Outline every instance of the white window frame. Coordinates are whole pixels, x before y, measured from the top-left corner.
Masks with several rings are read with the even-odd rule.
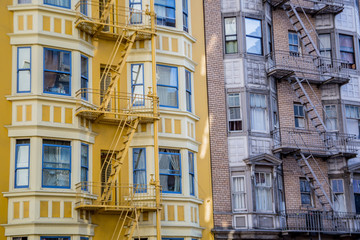
[[[227,96],[227,105],[228,123],[228,128],[229,132],[242,132],[243,130],[243,125],[241,109],[241,100],[240,93],[228,93]],[[239,108],[240,119],[231,119],[231,115],[230,110],[232,108]],[[239,104],[239,105],[230,106],[230,97],[236,95],[238,96]],[[233,122],[240,122],[241,128],[240,130],[231,130],[230,127],[230,123]]]

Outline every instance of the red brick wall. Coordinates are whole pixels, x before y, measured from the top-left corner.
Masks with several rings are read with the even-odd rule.
[[[210,143],[212,168],[213,190],[214,222],[215,227],[230,227],[232,221],[231,214],[231,197],[228,152],[227,137],[227,129],[225,93],[225,86],[223,62],[223,52],[222,35],[221,1],[208,0],[204,0],[205,24],[206,52],[207,70],[209,115],[210,125]]]

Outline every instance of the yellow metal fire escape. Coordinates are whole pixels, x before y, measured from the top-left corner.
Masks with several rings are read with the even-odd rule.
[[[332,73],[327,73],[324,65],[329,65],[334,68],[335,61],[324,60],[318,48],[315,38],[319,39],[315,29],[307,14],[315,15],[320,14],[337,14],[343,10],[343,4],[337,0],[306,0],[313,3],[313,7],[303,7],[299,0],[263,0],[276,8],[282,8],[285,12],[297,35],[304,48],[304,53],[308,56],[305,58],[312,59],[307,63],[301,62],[301,58],[305,59],[301,53],[287,53],[287,58],[298,62],[299,69],[304,65],[309,64],[308,68],[316,69],[318,76],[315,77],[324,84],[332,82],[337,83],[345,83],[349,80],[347,77],[342,78]],[[323,119],[327,118],[325,110],[320,100],[312,87],[311,81],[313,76],[311,72],[303,72],[288,68],[281,67],[267,74],[282,79],[287,79],[299,101],[303,106],[308,118],[321,137],[329,155],[341,154],[337,146],[332,144],[327,133],[327,128]],[[333,194],[332,187],[328,180],[327,174],[323,173],[314,155],[309,150],[306,154],[301,151],[297,151],[294,155],[303,174],[313,190],[315,196],[324,210],[335,210],[333,200],[336,195],[330,196]],[[293,140],[296,146],[304,146],[309,149],[308,144],[302,137]],[[275,54],[274,59],[276,62],[280,57]],[[321,79],[326,75],[331,76],[326,79]],[[340,69],[344,66],[339,65],[336,69]],[[297,147],[300,149],[305,147]]]
[[[81,31],[89,35],[94,39],[103,38],[114,41],[114,46],[107,63],[102,72],[100,82],[104,89],[80,89],[77,93],[78,102],[76,116],[98,124],[108,124],[117,126],[113,139],[103,161],[101,169],[100,183],[88,182],[83,182],[77,185],[77,202],[76,209],[83,211],[88,211],[106,214],[118,214],[119,218],[111,239],[132,239],[141,212],[157,212],[157,238],[160,239],[160,189],[158,167],[158,156],[155,152],[154,160],[155,168],[155,179],[151,180],[150,185],[134,185],[121,183],[119,177],[122,167],[125,163],[130,145],[139,123],[154,123],[154,149],[158,149],[157,142],[157,122],[159,117],[158,106],[158,98],[156,94],[155,61],[155,17],[153,0],[150,1],[150,8],[144,11],[132,9],[117,4],[115,0],[85,0],[78,3],[76,8],[78,16],[76,22],[76,27]],[[135,42],[141,40],[152,40],[152,67],[153,89],[146,95],[118,92],[120,77],[124,82],[124,78],[121,74],[126,64],[127,58]]]

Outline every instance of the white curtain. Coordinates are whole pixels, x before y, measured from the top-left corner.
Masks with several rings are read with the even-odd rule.
[[[138,185],[138,189],[143,189],[145,184],[146,184],[146,175],[145,156],[144,149],[134,149],[134,184]]]
[[[181,188],[181,178],[180,159],[179,155],[175,154],[166,154],[169,153],[178,153],[178,151],[166,149],[162,149],[164,150],[160,150],[159,156],[160,178],[160,183],[162,187],[162,190],[166,192],[180,192]],[[180,175],[175,175],[175,174],[179,174]]]
[[[262,132],[266,131],[266,102],[265,95],[255,94],[251,94],[250,97],[251,117],[251,122],[252,130],[258,131],[262,131]]]
[[[162,66],[158,65],[157,68],[157,81],[158,87],[157,85],[160,104],[160,105],[173,107],[177,107],[178,103],[178,81],[177,83],[178,72],[176,67]]]
[[[343,193],[339,194],[335,194],[334,203],[334,210],[338,212],[346,212],[346,208],[345,197]]]
[[[233,194],[234,210],[238,210],[245,209],[246,205],[245,204],[245,188],[244,177],[233,177]]]

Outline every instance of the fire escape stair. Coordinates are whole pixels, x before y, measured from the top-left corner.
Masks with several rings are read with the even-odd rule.
[[[138,225],[139,219],[141,212],[139,209],[135,208],[129,208],[120,213],[119,218],[115,227],[111,240],[132,240],[135,230]]]

